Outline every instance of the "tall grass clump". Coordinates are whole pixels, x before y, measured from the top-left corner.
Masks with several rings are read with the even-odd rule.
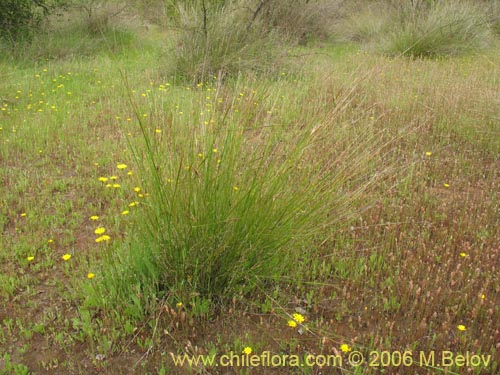
[[[429,1],[425,0],[409,1],[382,0],[374,2],[357,2],[349,4],[342,8],[342,17],[333,27],[335,36],[340,39],[364,43],[364,47],[382,52],[389,55],[402,55],[418,57],[429,57],[465,54],[486,48],[492,41],[492,32],[493,22],[489,20],[484,10],[487,5],[482,6],[467,0],[441,0]]]
[[[395,14],[392,31],[382,38],[380,47],[383,52],[394,55],[399,54],[420,57],[426,57],[463,54],[483,49],[491,40],[491,34],[485,14],[473,3],[463,0],[436,0],[438,1],[395,2],[392,9]]]
[[[168,61],[169,73],[191,82],[199,82],[214,76],[233,76],[242,71],[260,73],[275,69],[280,52],[278,39],[273,32],[260,27],[259,20],[252,18],[246,7],[239,7],[228,1],[228,5],[212,4],[209,8],[205,8],[198,4],[178,4],[176,33],[177,37],[175,47],[169,53],[170,60]]]
[[[308,96],[315,94],[315,89],[301,85],[294,97],[277,104],[281,91],[261,86],[251,91],[221,89],[212,94],[214,111],[200,115],[200,106],[204,105],[206,92],[202,92],[192,104],[193,112],[179,116],[173,108],[149,123],[139,116],[142,142],[130,140],[143,188],[149,195],[138,214],[136,230],[129,244],[112,253],[109,260],[103,263],[105,279],[95,292],[97,304],[106,304],[114,311],[133,311],[136,316],[149,312],[160,299],[173,299],[195,304],[200,298],[211,303],[226,302],[237,296],[246,294],[277,280],[294,268],[300,267],[301,254],[313,248],[315,236],[340,223],[358,209],[357,202],[380,175],[377,171],[382,138],[370,126],[362,127],[340,118],[352,100],[329,91],[317,96],[317,101],[307,100]],[[292,115],[291,108],[296,104],[303,109]]]

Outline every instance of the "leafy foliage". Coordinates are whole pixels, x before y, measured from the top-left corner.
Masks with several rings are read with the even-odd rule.
[[[30,39],[33,35],[34,31],[38,28],[43,19],[58,7],[63,5],[63,2],[58,0],[0,0],[0,38],[10,41],[18,41],[24,39]]]

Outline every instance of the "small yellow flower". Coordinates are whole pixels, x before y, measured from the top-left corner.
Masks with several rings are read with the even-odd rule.
[[[483,300],[486,298],[485,294],[482,294],[481,296],[481,300],[482,298]]]
[[[129,214],[129,210],[125,210],[121,212],[121,215],[128,215]]]
[[[450,186],[449,184],[445,183],[442,185],[447,188]]]
[[[87,278],[90,279],[91,279],[95,277],[95,274],[90,272],[87,274]]]
[[[352,350],[350,346],[347,344],[342,344],[340,347],[341,351],[344,352],[350,352]]]
[[[178,302],[176,305],[177,308],[182,308],[183,304],[182,302]]]
[[[54,240],[52,239],[48,239],[47,241],[49,244],[54,242]]]
[[[28,259],[26,260],[30,262],[33,261],[35,257],[33,256],[29,256],[25,259]]]
[[[466,329],[467,328],[463,325],[459,325],[458,324],[457,329],[461,331],[465,331]]]
[[[62,258],[64,261],[69,261],[67,260],[71,259],[72,255],[67,253],[63,255]]]
[[[247,346],[247,347],[244,348],[242,353],[248,355],[252,353],[252,348]]]
[[[294,313],[293,315],[293,319],[298,323],[303,323],[305,320],[304,316],[298,313]]]
[[[21,217],[25,217],[28,215],[25,213],[21,213],[20,215]]]
[[[297,327],[297,322],[293,320],[289,320],[288,322],[288,326],[293,328]]]
[[[132,171],[128,171],[127,174],[129,176],[133,175],[133,172]]]
[[[95,215],[94,215],[90,217],[90,220],[95,221],[99,219],[99,216]]]
[[[134,189],[134,193],[135,192],[137,193],[141,191],[141,188],[139,187],[135,187]]]
[[[460,255],[461,257],[465,257],[468,255],[464,252],[461,252]]]
[[[241,189],[239,187],[235,186],[233,186],[233,190],[235,191],[239,191]]]
[[[118,176],[114,175],[109,178],[112,180],[117,180],[118,178]]]
[[[160,129],[156,129],[155,132],[159,134],[160,133],[163,131]]]
[[[112,184],[106,184],[106,188],[111,188],[112,186]]]
[[[127,165],[122,163],[118,164],[117,163],[117,168],[120,169],[126,169],[127,167]]]
[[[106,229],[103,227],[99,227],[95,229],[94,233],[98,235],[100,235],[106,232]]]
[[[108,241],[110,240],[110,236],[107,235],[103,235],[101,236],[97,238],[96,238],[95,242],[99,243],[103,241],[107,242]]]
[[[432,154],[432,152],[428,151],[424,154],[427,156],[431,156]]]
[[[108,178],[106,177],[99,177],[98,180],[102,182],[107,182],[108,180]]]
[[[212,151],[213,153],[217,153],[218,151],[218,149],[217,148],[213,148]]]

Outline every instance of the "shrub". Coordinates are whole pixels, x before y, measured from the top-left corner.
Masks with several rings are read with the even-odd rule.
[[[273,33],[263,30],[260,26],[258,20],[250,21],[249,14],[237,7],[213,5],[204,13],[203,8],[198,5],[179,5],[179,24],[175,49],[169,54],[174,60],[168,63],[171,73],[193,82],[200,82],[213,76],[221,76],[234,75],[243,70],[258,72],[266,71],[275,66],[279,51],[279,42]]]
[[[305,43],[310,39],[318,38],[323,39],[327,38],[331,33],[332,26],[339,14],[343,1],[339,0],[281,0],[279,1],[264,1],[258,2],[263,5],[259,15],[268,29],[276,29],[285,38],[292,41],[297,41],[301,44]],[[258,4],[253,9],[258,9]]]
[[[332,24],[333,34],[337,39],[343,41],[351,41],[363,43],[369,43],[380,36],[387,32],[389,25],[390,18],[386,2],[361,3],[355,2],[349,3],[343,6],[341,10],[340,19]]]
[[[0,0],[0,38],[12,42],[31,39],[35,31],[40,25],[41,21],[58,7],[62,5],[62,1],[52,0],[54,1],[40,0]]]

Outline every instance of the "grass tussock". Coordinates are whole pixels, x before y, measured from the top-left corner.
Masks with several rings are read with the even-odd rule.
[[[491,24],[483,7],[473,2],[465,0],[457,1],[439,0],[430,2],[424,1],[409,2],[385,1],[361,7],[361,11],[356,12],[348,11],[344,21],[337,25],[337,33],[343,37],[350,40],[367,42],[372,48],[390,55],[405,55],[417,57],[426,57],[460,55],[482,50],[493,42]]]
[[[129,298],[138,290],[142,296],[137,314],[151,313],[151,305],[162,298],[189,301],[196,297],[209,301],[226,303],[236,296],[255,291],[272,281],[279,280],[300,262],[302,249],[312,247],[318,233],[347,219],[359,209],[360,200],[387,167],[378,163],[384,137],[366,126],[359,126],[338,120],[342,113],[348,110],[354,94],[348,89],[344,95],[323,84],[326,96],[318,103],[309,102],[302,92],[314,90],[309,85],[295,84],[297,93],[278,102],[274,99],[283,88],[272,88],[252,82],[252,90],[247,88],[217,89],[204,100],[204,94],[196,95],[189,113],[180,115],[174,108],[167,108],[166,113],[156,112],[152,122],[144,121],[139,115],[143,144],[132,143],[132,148],[140,173],[142,187],[149,195],[138,220],[140,229],[132,243],[107,263],[102,273],[111,275],[105,288],[99,291],[99,299],[116,307],[134,304]],[[295,118],[286,113],[290,100],[305,110]],[[364,133],[364,140],[355,136]]]

